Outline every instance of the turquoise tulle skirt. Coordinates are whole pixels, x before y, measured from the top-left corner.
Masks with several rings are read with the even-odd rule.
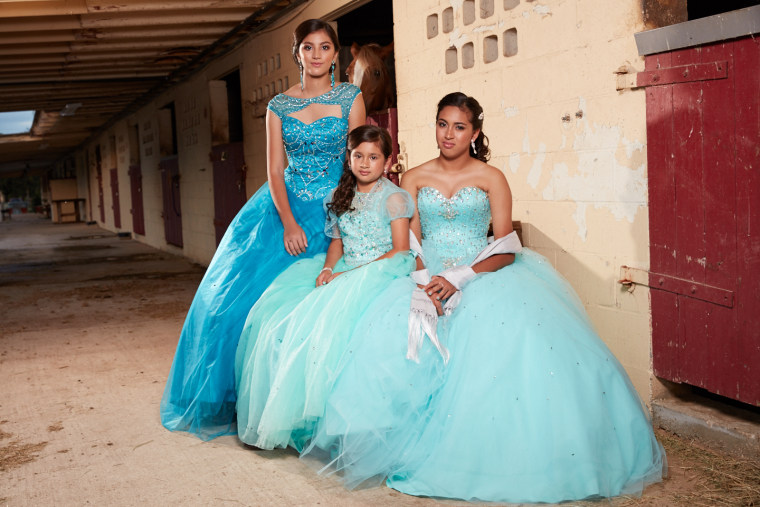
[[[315,288],[315,281],[324,264],[324,255],[298,261],[279,276],[251,309],[238,345],[235,363],[235,371],[238,394],[237,407],[238,435],[243,442],[265,449],[290,446],[300,450],[310,441],[314,427],[323,415],[326,402],[340,366],[352,352],[349,344],[363,313],[375,306],[374,296],[394,280],[406,277],[415,266],[411,253],[400,253],[388,259],[379,260],[348,271],[341,259],[336,266],[335,272],[345,271],[328,284]]]
[[[235,410],[236,398],[234,368],[235,351],[247,314],[262,293],[277,275],[298,259],[307,258],[326,251],[329,241],[324,232],[325,216],[321,200],[303,201],[289,193],[288,197],[293,214],[307,236],[308,250],[297,257],[290,256],[283,247],[283,226],[273,203],[268,185],[266,183],[250,198],[230,224],[199,286],[185,321],[160,406],[162,424],[168,429],[190,432],[205,440],[226,434],[235,433]]]
[[[325,463],[324,472],[337,472],[349,487],[386,481],[390,487],[411,495],[503,502],[553,502],[640,493],[646,485],[661,480],[665,461],[664,452],[655,438],[647,412],[621,365],[598,337],[574,291],[543,257],[525,248],[513,264],[494,273],[480,274],[464,288],[461,302],[452,315],[439,319],[438,334],[452,356],[445,366],[439,353],[426,341],[418,363],[406,360],[408,312],[412,282],[406,278],[393,281],[356,323],[350,355],[344,356],[321,418],[311,432],[311,440],[303,454]]]

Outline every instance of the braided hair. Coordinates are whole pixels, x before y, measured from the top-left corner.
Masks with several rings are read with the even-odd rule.
[[[470,147],[470,156],[486,163],[490,158],[489,142],[482,129],[483,123],[483,110],[477,100],[460,92],[453,92],[443,97],[438,103],[436,117],[437,118],[445,107],[452,106],[456,107],[468,113],[470,122],[475,130],[479,130],[479,133],[474,142],[475,148]]]

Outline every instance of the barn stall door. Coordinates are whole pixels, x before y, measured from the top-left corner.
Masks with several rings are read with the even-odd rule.
[[[218,245],[231,221],[246,202],[246,167],[244,161],[243,142],[231,143],[212,147],[214,202],[214,223],[216,235],[216,244]]]
[[[131,208],[133,232],[140,235],[145,235],[144,214],[142,191],[142,178],[141,165],[131,165],[129,170],[131,193],[131,200],[132,208]]]
[[[120,207],[119,193],[118,176],[118,170],[114,168],[110,170],[111,193],[112,195],[112,208],[114,219],[114,225],[116,229],[121,228]]]
[[[180,200],[180,180],[178,160],[177,155],[165,158],[159,162],[159,166],[162,178],[163,212],[165,235],[166,242],[179,247],[183,246],[181,211]]]
[[[99,144],[96,148],[96,176],[98,188],[98,204],[100,220],[101,223],[105,223],[104,191],[103,190],[102,160],[100,148]]]
[[[639,86],[646,86],[651,265],[649,277],[652,307],[654,373],[660,378],[688,384],[744,402],[760,406],[760,215],[760,77],[760,41],[750,37],[646,56],[646,70],[638,75]]]

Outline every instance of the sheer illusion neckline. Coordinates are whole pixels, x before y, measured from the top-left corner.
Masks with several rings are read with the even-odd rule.
[[[423,189],[428,189],[435,192],[440,195],[444,199],[449,200],[454,200],[457,196],[459,194],[464,191],[468,189],[478,190],[483,194],[487,195],[487,191],[477,186],[471,185],[469,186],[465,186],[460,188],[454,192],[448,197],[444,195],[441,191],[434,187],[430,186],[426,186],[420,187],[420,191],[425,190]]]
[[[313,97],[297,97],[289,95],[283,92],[282,95],[291,99],[295,100],[308,101],[317,99],[325,96],[338,90],[343,87],[347,83],[343,82],[339,82],[333,87],[321,94],[317,95]]]

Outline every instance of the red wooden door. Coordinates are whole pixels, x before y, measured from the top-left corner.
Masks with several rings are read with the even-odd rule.
[[[212,150],[213,168],[214,202],[214,223],[216,235],[216,244],[218,245],[231,221],[246,202],[246,169],[244,158],[242,142],[214,146]]]
[[[96,149],[96,176],[98,187],[98,204],[100,219],[100,223],[105,223],[104,194],[103,189],[102,162],[99,145]]]
[[[760,191],[759,163],[760,123],[760,40],[746,38],[647,56],[646,71],[638,75],[638,84],[646,86],[651,266],[650,275],[653,333],[653,360],[655,375],[675,382],[684,383],[751,404],[760,405],[760,293],[757,289],[760,272]]]
[[[110,176],[112,199],[112,207],[114,219],[114,225],[117,229],[121,228],[120,209],[119,193],[118,176],[118,172],[116,168],[110,169]]]
[[[389,108],[387,110],[368,115],[366,119],[366,124],[379,126],[389,131],[393,142],[392,160],[392,164],[396,164],[398,161],[399,150],[398,139],[398,129],[397,108]],[[398,173],[390,172],[385,175],[398,186],[399,178]]]
[[[131,193],[131,203],[132,227],[135,234],[145,235],[144,214],[142,191],[142,178],[140,165],[131,165],[129,170]]]
[[[165,158],[160,161],[159,166],[162,177],[163,212],[165,235],[165,239],[167,243],[180,247],[183,247],[181,210],[180,201],[180,188],[179,184],[180,180],[178,160],[177,155]]]

